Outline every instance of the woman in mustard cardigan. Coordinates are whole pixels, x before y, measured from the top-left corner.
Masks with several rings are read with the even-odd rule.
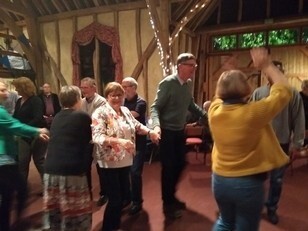
[[[212,188],[217,204],[219,208],[220,214],[213,228],[213,231],[231,230],[242,231],[258,231],[264,200],[264,181],[269,170],[285,165],[288,161],[288,157],[284,154],[275,135],[270,122],[288,103],[291,97],[291,91],[286,78],[272,63],[267,50],[263,48],[255,48],[250,51],[253,62],[256,68],[260,69],[274,82],[269,96],[257,102],[247,102],[251,93],[251,88],[244,73],[238,70],[232,70],[222,73],[217,83],[216,94],[216,98],[212,103],[209,110],[209,123],[214,142],[212,154],[213,165]],[[270,147],[271,155],[267,152]]]

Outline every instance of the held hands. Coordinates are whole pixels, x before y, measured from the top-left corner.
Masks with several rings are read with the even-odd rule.
[[[155,130],[150,130],[149,134],[151,141],[157,145],[159,144],[159,140],[161,139],[161,133],[160,126],[159,128],[158,126],[153,129]]]
[[[39,131],[39,138],[43,140],[44,141],[49,141],[49,130],[45,128],[40,128]]]
[[[253,61],[255,67],[261,69],[263,69],[269,66],[272,62],[269,54],[267,49],[262,47],[258,47],[260,48],[252,48],[250,51],[251,57]]]
[[[135,145],[131,140],[125,139],[119,139],[119,144],[127,150],[133,149],[133,150],[135,149]]]

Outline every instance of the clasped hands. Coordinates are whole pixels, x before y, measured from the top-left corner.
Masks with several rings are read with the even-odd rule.
[[[40,128],[39,131],[39,138],[43,140],[44,141],[49,141],[49,130],[45,128]]]

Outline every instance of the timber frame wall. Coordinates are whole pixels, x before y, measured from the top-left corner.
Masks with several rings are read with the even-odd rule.
[[[308,18],[304,18],[304,19],[284,21],[270,25],[262,24],[253,24],[242,26],[235,25],[227,28],[209,28],[208,30],[200,32],[201,36],[201,43],[199,53],[200,61],[200,68],[199,72],[200,79],[198,85],[198,90],[199,94],[194,94],[200,103],[206,100],[210,100],[214,95],[217,81],[221,73],[226,70],[229,64],[235,65],[245,73],[249,75],[258,72],[252,65],[252,61],[250,57],[249,50],[244,50],[221,52],[212,52],[211,45],[211,37],[216,35],[241,33],[272,29],[289,28],[304,26],[308,26]],[[287,77],[291,85],[295,87],[296,89],[301,90],[301,83],[303,79],[308,79],[308,45],[294,45],[292,46],[271,47],[271,55],[273,60],[277,60],[282,62]],[[255,78],[251,80],[253,87],[257,87],[267,83],[266,79],[261,75],[261,79]]]
[[[123,71],[124,77],[131,76],[137,79],[139,84],[138,93],[148,102],[148,106],[152,105],[156,92],[157,86],[164,76],[160,65],[161,59],[158,53],[154,32],[150,24],[149,11],[145,3],[138,2],[131,4],[122,4],[116,7],[99,7],[86,10],[79,10],[41,17],[36,22],[35,33],[31,30],[32,36],[31,36],[24,23],[23,32],[30,37],[36,37],[37,45],[34,50],[40,54],[35,62],[37,70],[42,69],[38,74],[37,83],[40,87],[44,82],[50,82],[54,91],[58,93],[60,85],[72,84],[72,75],[71,44],[74,33],[94,22],[96,22],[116,28],[119,32],[121,53],[123,61]],[[191,35],[183,31],[174,40],[172,48],[172,56],[173,60],[179,52],[189,52],[196,53],[198,45],[193,44],[193,39]],[[168,17],[169,10],[167,6],[166,16],[159,8],[155,9],[156,14],[162,19]],[[152,5],[155,3],[151,0],[149,1]],[[163,25],[168,25],[168,23],[163,23]],[[3,30],[2,33],[7,32]]]

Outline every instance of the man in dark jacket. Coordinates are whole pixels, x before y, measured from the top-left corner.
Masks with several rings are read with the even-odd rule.
[[[46,121],[47,125],[48,130],[49,129],[51,124],[54,117],[61,109],[61,108],[57,94],[53,93],[52,93],[50,84],[46,83],[42,86],[42,94],[39,95],[39,96],[42,100],[44,103],[44,117]]]

